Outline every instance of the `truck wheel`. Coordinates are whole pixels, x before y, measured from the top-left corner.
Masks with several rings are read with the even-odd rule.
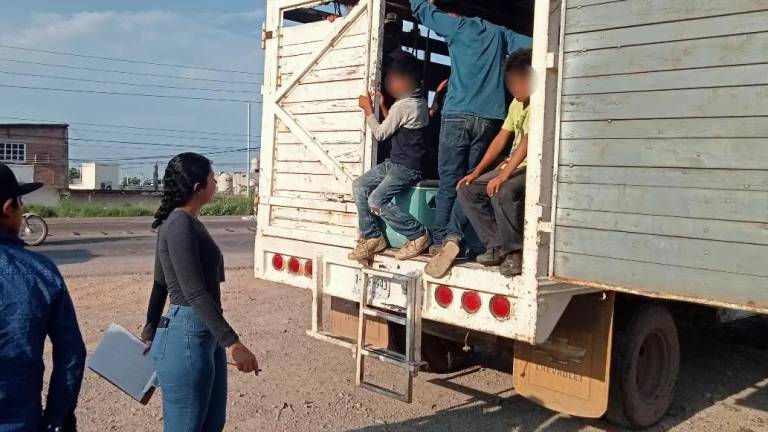
[[[611,422],[635,429],[644,429],[657,423],[667,413],[672,400],[679,367],[680,352],[678,335],[674,320],[666,307],[657,304],[644,306],[638,310],[624,328],[614,330],[614,337],[609,406],[605,417]]]

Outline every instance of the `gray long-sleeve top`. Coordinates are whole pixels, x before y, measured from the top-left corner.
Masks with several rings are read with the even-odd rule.
[[[220,283],[224,281],[224,269],[223,256],[219,248],[202,223],[184,211],[176,208],[161,226],[158,233],[154,282],[147,313],[147,321],[141,337],[145,340],[152,340],[166,303],[166,299],[170,298],[171,304],[193,307],[198,316],[203,320],[222,346],[227,347],[238,340],[238,336],[225,319],[221,306]]]
[[[429,123],[429,115],[426,100],[418,95],[418,91],[414,91],[414,95],[399,99],[393,104],[386,118],[381,124],[374,114],[367,116],[366,121],[374,138],[379,141],[391,138],[391,148],[390,161],[415,170],[420,172],[422,159],[426,151],[426,136]]]

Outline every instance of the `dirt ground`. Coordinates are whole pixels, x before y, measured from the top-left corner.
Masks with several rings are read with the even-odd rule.
[[[539,407],[517,395],[512,387],[512,376],[501,371],[509,368],[510,360],[478,355],[471,367],[462,372],[446,375],[420,374],[416,382],[414,404],[407,405],[358,390],[354,386],[354,361],[349,351],[305,336],[309,324],[310,293],[295,288],[255,281],[249,271],[229,271],[224,291],[225,314],[247,344],[257,355],[264,372],[257,377],[230,370],[227,431],[488,431],[597,431],[620,430],[602,421],[591,421],[560,415]],[[768,430],[768,332],[767,325],[755,334],[732,331],[702,331],[682,335],[684,355],[676,398],[669,415],[653,430],[758,432]],[[114,322],[138,332],[143,322],[151,278],[145,274],[104,277],[77,277],[68,280],[89,352],[93,351],[104,330]],[[161,431],[162,413],[159,393],[146,407],[134,402],[90,371],[86,371],[78,411],[82,431]]]

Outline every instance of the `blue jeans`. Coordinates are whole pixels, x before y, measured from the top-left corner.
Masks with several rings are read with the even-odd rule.
[[[163,410],[164,432],[219,432],[223,430],[226,417],[227,391],[227,362],[225,349],[219,344],[205,324],[197,315],[192,307],[171,305],[167,315],[170,321],[167,328],[158,328],[150,352],[155,364],[163,399]]]
[[[489,145],[500,129],[502,120],[486,119],[470,115],[445,114],[442,118],[439,147],[439,172],[440,178],[435,222],[434,244],[440,245],[448,238],[465,240],[472,254],[480,253],[485,250],[456,199],[457,195],[456,186],[459,180],[472,171],[481,161]]]
[[[426,233],[426,228],[414,217],[397,206],[394,202],[394,198],[401,193],[407,191],[419,181],[421,177],[420,172],[386,160],[365,173],[354,181],[353,186],[354,199],[358,210],[359,226],[363,238],[369,239],[383,236],[385,228],[382,224],[382,219],[395,231],[404,236],[409,240],[417,239]]]

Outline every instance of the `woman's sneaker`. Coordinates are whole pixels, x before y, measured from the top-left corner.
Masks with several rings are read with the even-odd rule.
[[[434,278],[440,279],[447,274],[456,258],[460,252],[460,247],[458,241],[451,239],[447,239],[443,245],[439,253],[431,258],[425,268],[425,273]]]
[[[417,239],[407,241],[403,247],[395,253],[395,258],[399,260],[406,260],[414,258],[422,254],[426,250],[428,249],[431,244],[431,236],[426,232],[423,236]]]
[[[387,243],[383,236],[370,239],[360,239],[355,249],[348,256],[350,260],[363,260],[371,258],[376,254],[383,251],[387,248]]]

